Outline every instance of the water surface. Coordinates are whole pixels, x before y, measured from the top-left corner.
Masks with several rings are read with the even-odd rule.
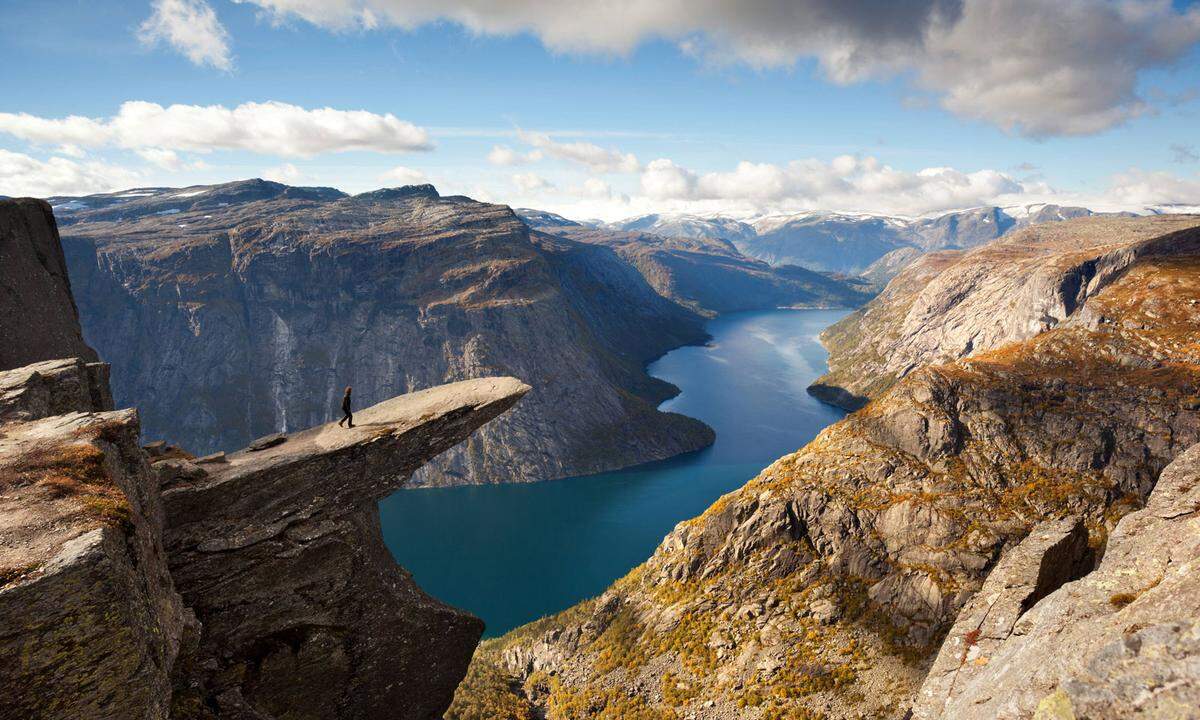
[[[678,348],[649,366],[649,373],[678,385],[682,393],[661,408],[701,419],[716,430],[716,442],[710,448],[673,459],[602,474],[540,483],[420,489],[399,492],[380,503],[384,538],[398,562],[412,572],[417,582],[430,594],[482,617],[491,637],[600,593],[613,581],[647,558],[676,523],[702,513],[717,497],[739,487],[780,456],[799,448],[843,413],[808,396],[805,388],[826,369],[826,354],[815,336],[847,313],[840,310],[775,310],[728,315],[710,322],[707,329],[714,338],[708,346]]]

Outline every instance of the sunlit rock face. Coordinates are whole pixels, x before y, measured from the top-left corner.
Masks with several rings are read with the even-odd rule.
[[[470,708],[505,702],[527,708],[608,707],[614,716],[904,718],[928,689],[925,717],[1114,717],[1146,697],[1158,710],[1184,706],[1196,688],[1193,587],[1194,454],[1200,427],[1200,218],[1087,219],[1042,226],[1023,244],[1007,240],[923,266],[920,283],[902,274],[883,297],[840,329],[871,341],[872,312],[941,307],[894,341],[915,365],[899,378],[886,373],[887,354],[843,377],[871,389],[869,402],[669,534],[648,560],[595,599],[529,625],[483,647],[450,714],[456,720],[471,719]],[[1043,309],[1050,319],[1027,325],[1032,309]],[[960,339],[974,335],[982,341],[965,353]]]
[[[644,364],[672,347],[703,339],[702,318],[659,295],[610,249],[532,233],[509,209],[460,197],[440,197],[430,185],[401,188],[348,197],[336,191],[248,181],[180,190],[148,189],[132,197],[99,196],[59,202],[63,232],[86,335],[113,366],[113,387],[118,404],[137,403],[148,437],[168,439],[198,453],[235,448],[270,432],[307,427],[336,418],[344,386],[351,385],[360,408],[406,392],[462,379],[498,375],[516,376],[534,388],[522,405],[416,473],[417,485],[538,480],[610,469],[697,449],[711,442],[711,430],[697,421],[654,410],[674,389],[645,375]]]

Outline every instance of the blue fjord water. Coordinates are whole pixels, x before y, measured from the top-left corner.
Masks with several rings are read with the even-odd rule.
[[[808,396],[805,388],[826,369],[826,353],[816,339],[820,331],[846,314],[843,310],[774,310],[727,315],[710,322],[707,329],[713,338],[708,346],[677,348],[649,366],[649,372],[678,386],[682,392],[660,408],[698,418],[716,429],[716,443],[708,449],[663,461],[596,475],[536,483],[400,491],[380,503],[384,538],[393,555],[428,593],[484,618],[489,638],[594,595],[648,557],[676,523],[699,514],[720,496],[741,486],[778,457],[798,449],[843,413]]]

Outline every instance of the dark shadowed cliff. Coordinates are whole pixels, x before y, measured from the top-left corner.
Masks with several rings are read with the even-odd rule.
[[[82,339],[70,283],[54,217],[48,204],[42,200],[26,199],[0,201],[0,369],[7,369],[40,361],[76,355],[94,361],[97,355]]]
[[[198,452],[235,447],[269,431],[310,426],[333,418],[344,386],[353,385],[360,406],[448,381],[499,374],[516,376],[534,388],[522,405],[418,473],[417,483],[442,484],[536,480],[600,471],[695,450],[711,442],[711,431],[697,421],[653,409],[674,389],[645,375],[643,365],[672,347],[704,339],[700,318],[660,296],[609,248],[532,234],[507,207],[439,195],[431,186],[383,190],[350,197],[333,190],[250,181],[180,190],[158,189],[56,201],[85,333],[114,368],[113,385],[118,403],[138,402],[148,436],[168,438]]]

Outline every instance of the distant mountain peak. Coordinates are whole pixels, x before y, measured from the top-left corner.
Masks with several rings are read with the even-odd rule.
[[[408,185],[391,188],[383,188],[354,195],[354,199],[359,199],[380,201],[393,200],[417,197],[431,199],[437,199],[441,197],[434,185],[426,183],[427,184]]]

